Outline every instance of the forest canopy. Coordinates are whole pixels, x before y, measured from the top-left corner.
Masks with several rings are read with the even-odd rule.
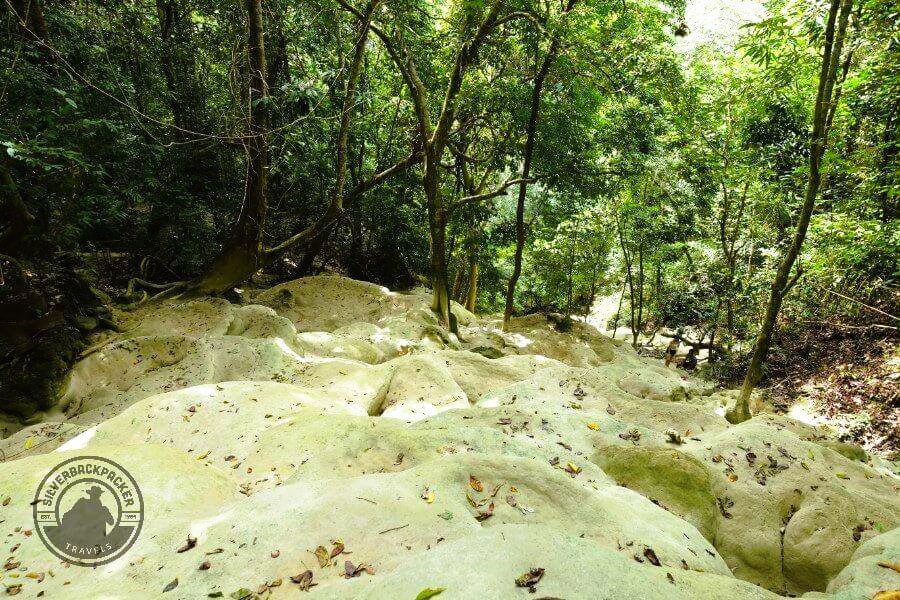
[[[482,313],[560,313],[564,319],[587,317],[603,297],[617,306],[605,328],[628,330],[634,345],[668,334],[709,353],[710,373],[723,380],[766,379],[769,347],[788,364],[800,338],[821,336],[820,326],[882,339],[896,337],[898,294],[898,104],[900,100],[900,46],[896,5],[886,0],[769,0],[733,35],[695,40],[682,2],[581,0],[530,2],[526,0],[423,1],[417,0],[75,1],[5,0],[2,10],[0,125],[4,217],[0,237],[10,340],[4,354],[38,351],[41,335],[68,340],[103,323],[106,299],[128,304],[176,292],[235,294],[244,286],[331,271],[395,288],[430,287],[437,316],[453,330],[451,300]],[[63,370],[73,356],[41,356]]]

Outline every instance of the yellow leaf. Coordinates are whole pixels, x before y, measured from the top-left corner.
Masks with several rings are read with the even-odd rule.
[[[845,473],[841,472],[837,472],[836,475],[838,478],[848,480],[850,479]]]
[[[801,465],[805,470],[809,471],[810,469],[808,465],[805,461],[801,461]]]
[[[576,474],[580,473],[582,469],[578,466],[571,462],[567,462],[567,469],[570,473],[575,474]]]
[[[515,486],[510,486],[510,492],[517,493],[518,491],[517,487]]]
[[[206,458],[210,455],[211,451],[207,451],[201,455],[197,457],[197,460],[202,460]]]
[[[594,422],[589,422],[587,425],[588,428],[592,430],[596,431],[600,428],[598,424]]]
[[[320,545],[316,549],[314,553],[318,561],[320,568],[324,568],[330,564],[329,551],[325,547]]]
[[[477,492],[483,492],[483,486],[481,482],[474,476],[470,474],[469,483],[470,487]]]
[[[33,445],[34,443],[34,439],[33,437],[30,437],[25,441],[24,448],[26,450],[30,449]]]
[[[900,600],[900,590],[887,590],[883,591],[880,591],[876,593],[872,600]]]

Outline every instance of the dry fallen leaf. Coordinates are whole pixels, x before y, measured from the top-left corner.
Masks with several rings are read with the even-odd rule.
[[[204,561],[199,565],[198,569],[201,570],[208,570],[212,567],[210,561]]]
[[[877,563],[879,567],[890,569],[900,573],[900,563],[894,563],[885,561],[881,561]]]
[[[470,474],[469,483],[470,487],[474,490],[478,492],[483,492],[483,486],[481,482],[474,476]]]
[[[533,568],[516,578],[515,583],[516,587],[523,587],[528,588],[529,592],[534,593],[536,586],[543,576],[545,571],[545,568]]]
[[[196,546],[197,542],[197,538],[193,536],[188,535],[186,543],[177,549],[177,553],[182,553],[192,549]]]
[[[314,553],[318,561],[320,568],[324,568],[330,564],[329,552],[325,547],[320,545],[316,549]]]
[[[307,570],[297,575],[291,576],[290,578],[292,582],[298,584],[301,591],[309,591],[310,588],[319,584],[313,582],[313,574],[311,570]]]
[[[369,574],[374,574],[374,568],[363,563],[355,566],[351,561],[347,560],[344,566],[345,571],[344,576],[347,578],[351,578],[359,576],[364,571]]]
[[[330,553],[329,558],[333,558],[337,556],[343,552],[345,547],[341,540],[332,540],[333,547]]]
[[[421,494],[421,498],[430,504],[434,502],[436,497],[435,492],[426,487]]]
[[[648,547],[644,551],[644,556],[652,565],[656,566],[660,566],[660,562],[658,558],[653,549]]]
[[[177,587],[179,582],[178,578],[175,578],[175,579],[167,584],[163,589],[163,593],[165,593],[173,590]]]
[[[600,428],[598,424],[594,422],[590,422],[588,423],[587,424],[587,428],[596,431]]]
[[[495,506],[493,502],[491,502],[488,507],[485,511],[479,511],[476,516],[476,521],[483,521],[493,516],[494,508]]]
[[[880,591],[876,593],[872,600],[900,600],[900,590],[887,590],[883,591]]]

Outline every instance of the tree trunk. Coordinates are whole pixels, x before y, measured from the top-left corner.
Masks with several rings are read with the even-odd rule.
[[[643,241],[640,242],[638,249],[638,300],[636,322],[636,328],[632,331],[633,339],[633,346],[637,349],[638,343],[638,338],[643,328],[644,283],[644,256]]]
[[[558,32],[553,37],[549,48],[535,77],[532,93],[529,119],[527,125],[526,142],[524,150],[521,171],[521,178],[516,209],[516,243],[513,272],[508,283],[502,329],[506,332],[514,307],[515,289],[522,270],[522,259],[526,233],[524,221],[524,212],[527,188],[532,162],[536,128],[538,122],[541,96],[544,82],[558,52],[560,38]],[[574,7],[576,0],[570,0],[563,14],[563,17]]]
[[[247,172],[244,198],[240,214],[227,239],[220,254],[206,274],[196,287],[200,293],[220,293],[247,279],[260,267],[263,254],[263,236],[267,211],[267,176],[268,164],[266,68],[261,0],[246,0],[248,19],[249,109],[248,137],[245,146],[247,157]]]
[[[790,276],[803,244],[817,197],[821,176],[820,170],[827,139],[826,121],[843,44],[852,0],[831,0],[825,35],[824,50],[816,101],[810,145],[810,165],[806,190],[798,224],[791,244],[781,261],[771,287],[771,292],[765,315],[748,370],[744,379],[739,400],[726,412],[726,418],[734,424],[751,418],[749,402],[752,392],[762,378],[764,365],[771,346],[772,337],[783,300],[801,274],[799,267],[792,280]],[[835,21],[839,22],[835,35]]]
[[[469,282],[465,304],[466,309],[474,313],[476,305],[477,297],[478,271],[477,252],[471,248],[469,256]]]

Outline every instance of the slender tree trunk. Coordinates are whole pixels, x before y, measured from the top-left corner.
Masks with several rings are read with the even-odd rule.
[[[801,274],[800,268],[791,280],[791,272],[802,248],[817,196],[821,178],[821,161],[827,142],[826,121],[832,99],[832,94],[848,21],[852,0],[831,0],[825,35],[824,50],[816,101],[810,145],[810,163],[806,190],[798,224],[792,241],[781,261],[772,284],[770,297],[748,370],[743,383],[739,400],[726,414],[726,419],[735,424],[751,418],[749,403],[752,392],[762,378],[764,365],[769,351],[778,316],[783,300]]]
[[[247,157],[247,172],[244,198],[240,214],[227,239],[221,252],[205,276],[197,286],[199,293],[220,293],[247,279],[260,267],[263,254],[263,238],[267,209],[267,186],[268,152],[266,68],[262,11],[261,0],[245,0],[248,17],[249,112],[248,134],[245,146]]]
[[[620,298],[618,304],[617,311],[614,320],[614,327],[612,335],[612,339],[616,339],[615,338],[619,323],[621,310],[625,293],[627,282],[623,282],[622,292],[620,294]]]
[[[643,328],[644,283],[644,258],[643,241],[639,244],[638,251],[638,303],[637,310],[636,327],[633,331],[633,343],[634,347],[638,347],[638,337]]]
[[[521,176],[523,180],[519,185],[519,190],[516,209],[516,246],[514,256],[513,272],[508,283],[502,329],[506,331],[514,309],[515,288],[521,275],[523,252],[526,234],[524,220],[524,214],[527,186],[527,180],[530,175],[536,128],[539,116],[541,96],[544,83],[558,52],[560,39],[558,32],[553,36],[548,50],[535,77],[532,93],[529,119],[527,125],[526,141],[521,168]],[[564,17],[574,7],[576,0],[569,0],[563,15]]]
[[[466,309],[474,313],[477,300],[478,270],[477,253],[475,249],[471,249],[469,255],[469,282],[465,304]]]

